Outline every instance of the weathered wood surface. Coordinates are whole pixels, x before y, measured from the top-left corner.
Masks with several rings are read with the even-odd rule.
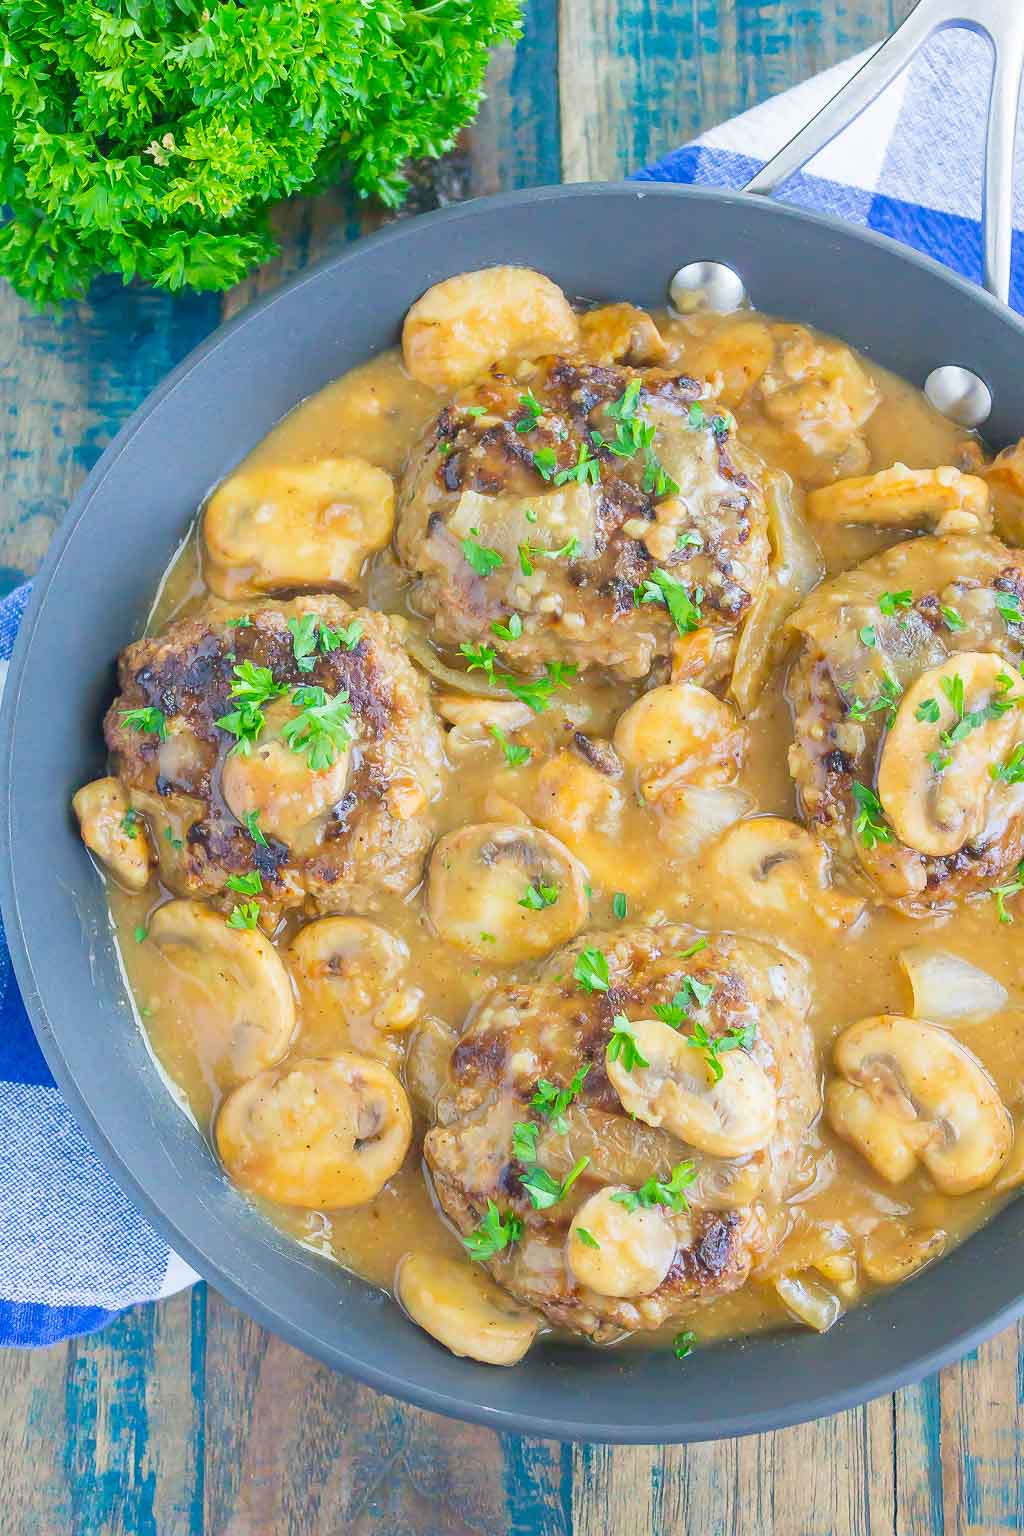
[[[0,1353],[0,1536],[176,1536],[180,1533],[411,1536],[474,1532],[561,1536],[965,1536],[1024,1529],[1022,1339],[1012,1330],[937,1378],[848,1414],[773,1435],[687,1448],[568,1447],[473,1429],[400,1405],[325,1370],[260,1329],[203,1286],[191,1294],[127,1314],[106,1331],[48,1351]],[[494,61],[488,102],[463,147],[417,189],[417,206],[539,182],[620,176],[728,115],[867,45],[908,9],[907,0],[567,0],[529,0],[524,43]],[[4,494],[0,507],[0,592],[34,569],[70,495],[120,423],[160,377],[227,313],[378,221],[378,215],[331,195],[281,212],[282,258],[223,301],[104,290],[58,318],[35,316],[8,292],[0,293],[0,416],[4,434]],[[680,1370],[680,1391],[699,1390],[696,1375]]]

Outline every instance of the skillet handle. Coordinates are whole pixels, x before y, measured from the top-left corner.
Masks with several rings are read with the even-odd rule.
[[[770,196],[866,109],[910,62],[919,49],[938,31],[961,26],[987,38],[995,54],[988,116],[982,196],[983,261],[985,286],[999,301],[1009,304],[1013,223],[1014,156],[1018,108],[1024,76],[1024,0],[921,0],[891,37],[882,43],[847,83],[792,140],[750,180],[745,191]]]

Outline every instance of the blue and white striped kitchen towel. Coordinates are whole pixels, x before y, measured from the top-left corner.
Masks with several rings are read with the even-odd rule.
[[[0,1344],[38,1345],[99,1328],[119,1309],[171,1293],[196,1278],[142,1220],[92,1153],[65,1106],[38,1050],[14,979],[0,926],[0,1238]],[[983,40],[963,30],[941,34],[871,109],[786,188],[785,198],[878,230],[917,247],[975,280],[980,276],[980,192],[989,55]],[[739,187],[835,92],[861,61],[855,59],[746,113],[638,174],[641,178]],[[1024,310],[1024,132],[1018,158],[1014,290],[1015,307]],[[29,590],[23,587],[0,605],[0,687]]]

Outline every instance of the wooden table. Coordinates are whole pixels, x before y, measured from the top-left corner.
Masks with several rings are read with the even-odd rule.
[[[502,1437],[410,1409],[325,1370],[269,1335],[201,1285],[190,1294],[126,1314],[106,1331],[48,1351],[0,1353],[0,1534],[14,1536],[312,1533],[389,1536],[476,1532],[547,1536],[699,1532],[703,1536],[810,1536],[990,1532],[1023,1527],[1021,1339],[1012,1331],[926,1383],[832,1419],[772,1435],[687,1448],[568,1447],[527,1438]],[[417,186],[417,206],[536,183],[617,176],[654,158],[704,127],[869,44],[907,10],[905,0],[564,0],[529,0],[524,42],[495,60],[487,105],[461,149]],[[8,292],[0,295],[5,492],[0,508],[0,591],[34,569],[69,498],[116,428],[161,377],[228,312],[375,222],[332,195],[283,212],[284,256],[223,301],[104,289],[56,318],[35,316]],[[680,1374],[680,1392],[699,1390],[699,1373]]]

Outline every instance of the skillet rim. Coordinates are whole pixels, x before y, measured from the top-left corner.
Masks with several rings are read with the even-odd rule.
[[[159,1201],[131,1169],[80,1089],[42,1002],[14,878],[14,734],[12,724],[30,687],[28,664],[35,641],[40,608],[60,568],[71,537],[92,506],[117,460],[160,403],[237,334],[283,299],[331,271],[343,279],[346,265],[363,261],[367,250],[416,239],[418,230],[442,222],[453,226],[473,218],[482,208],[502,210],[542,202],[629,196],[639,201],[648,197],[749,207],[755,200],[741,192],[650,181],[631,181],[534,188],[477,199],[392,224],[309,267],[211,333],[146,398],[113,439],[73,499],[36,577],[10,662],[0,722],[0,819],[12,857],[0,862],[0,894],[13,966],[41,1051],[80,1128],[104,1164],[158,1234],[244,1312],[307,1353],[389,1395],[502,1432],[524,1433],[562,1440],[637,1444],[690,1442],[762,1432],[841,1411],[918,1380],[970,1350],[1024,1313],[1024,1292],[975,1323],[946,1334],[942,1344],[843,1390],[821,1390],[785,1405],[705,1418],[691,1415],[682,1423],[596,1424],[580,1416],[551,1417],[492,1407],[483,1401],[485,1376],[478,1366],[468,1366],[467,1383],[481,1383],[471,1398],[368,1363],[333,1342],[329,1347],[261,1299],[198,1248],[178,1224],[168,1189]],[[937,262],[883,234],[789,204],[758,198],[759,216],[819,226],[850,243],[878,247],[935,277],[990,313],[1024,342],[1024,320],[979,287]],[[956,1251],[960,1251],[1007,1216],[1009,1204]],[[741,1342],[716,1348],[715,1354],[746,1347]],[[791,1335],[773,1335],[783,1349]],[[868,1304],[878,1314],[884,1298]],[[613,1397],[601,1382],[599,1396]]]

